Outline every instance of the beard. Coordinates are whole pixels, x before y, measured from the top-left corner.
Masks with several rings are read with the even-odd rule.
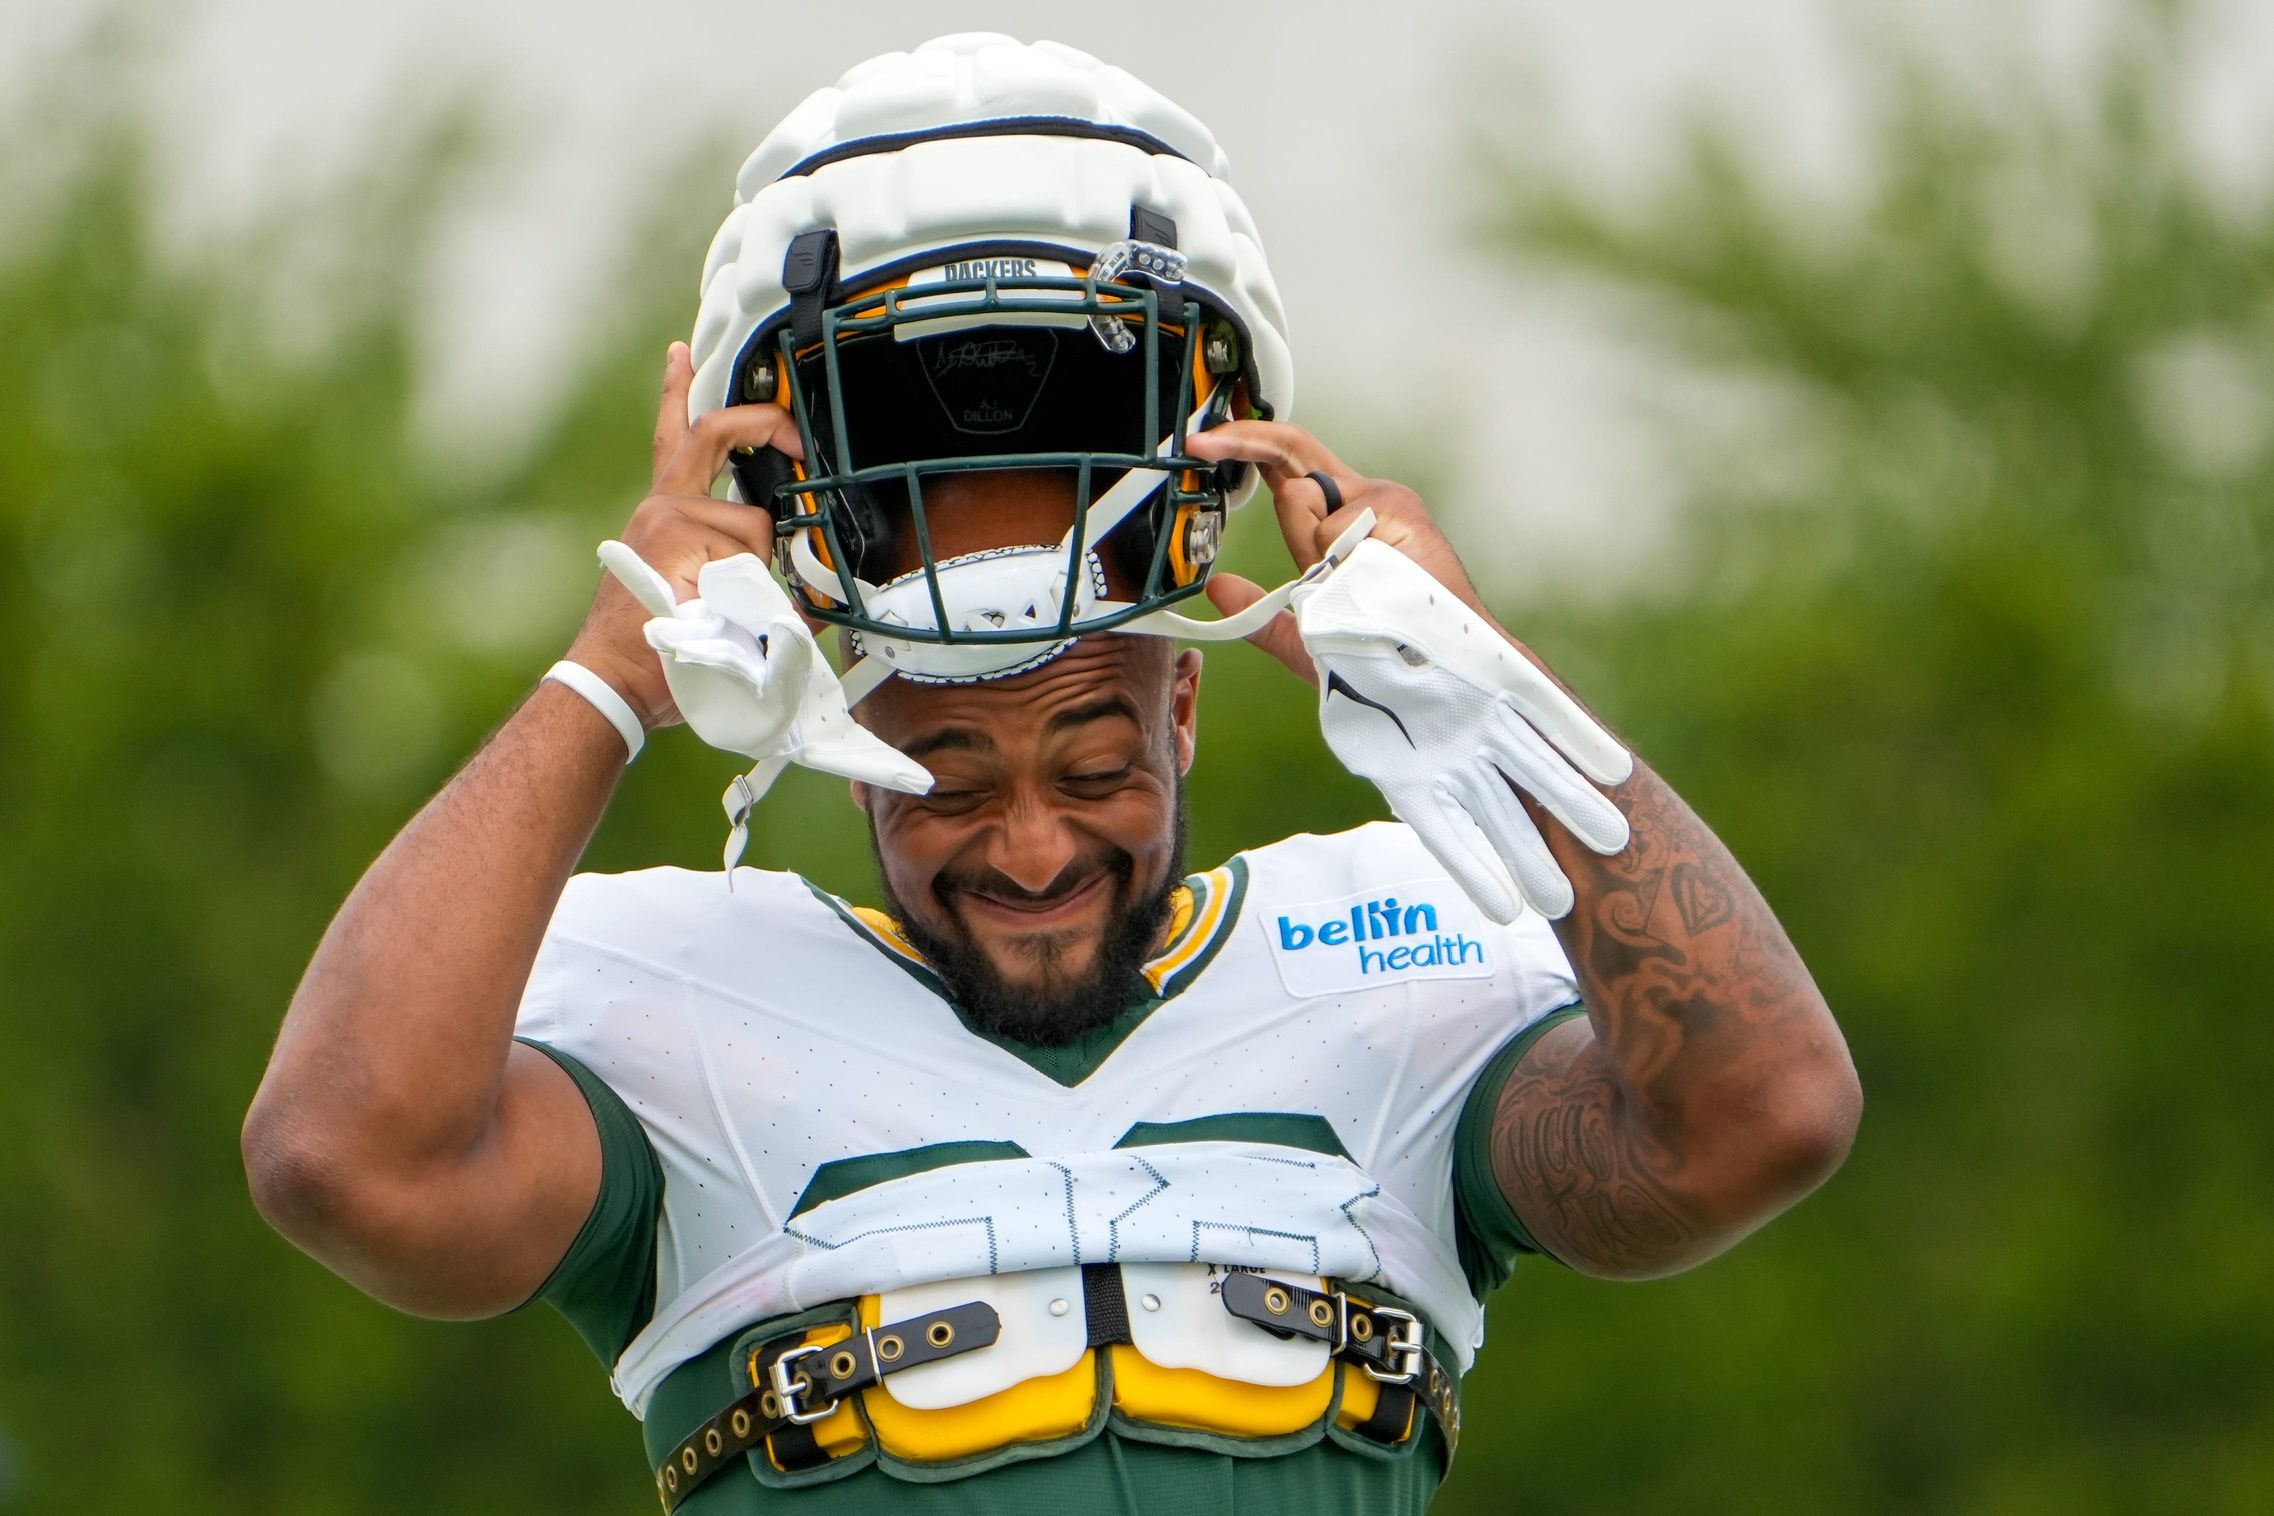
[[[1071,863],[1043,891],[1026,891],[995,869],[944,870],[932,880],[932,895],[950,931],[938,933],[909,911],[894,892],[879,853],[879,878],[886,904],[904,935],[939,977],[968,1025],[981,1032],[1035,1046],[1063,1046],[1111,1022],[1132,1006],[1152,997],[1152,988],[1141,972],[1170,916],[1172,897],[1184,878],[1187,822],[1181,778],[1175,794],[1172,852],[1160,886],[1139,894],[1134,887],[1135,857],[1111,846]],[[1113,894],[1108,919],[1085,972],[1070,968],[1085,939],[1080,931],[1043,931],[1021,938],[1009,949],[1029,972],[1022,980],[1008,978],[969,933],[953,906],[955,893],[977,889],[1003,898],[1040,904],[1062,898],[1103,873]]]

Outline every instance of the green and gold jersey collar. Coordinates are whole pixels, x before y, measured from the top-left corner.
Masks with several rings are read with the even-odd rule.
[[[1249,871],[1245,859],[1236,855],[1221,867],[1188,877],[1172,894],[1170,921],[1164,945],[1140,971],[1148,992],[1111,1021],[1065,1045],[1037,1046],[979,1029],[890,915],[870,907],[856,906],[808,882],[808,887],[858,936],[910,975],[952,1009],[970,1033],[996,1045],[1060,1085],[1072,1087],[1089,1078],[1155,1009],[1193,984],[1232,935],[1245,895]]]

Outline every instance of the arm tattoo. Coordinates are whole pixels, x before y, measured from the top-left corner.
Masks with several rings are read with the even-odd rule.
[[[1625,1095],[1587,1029],[1575,1022],[1551,1031],[1528,1051],[1502,1091],[1492,1139],[1495,1174],[1543,1247],[1569,1264],[1605,1269],[1683,1253],[1698,1226],[1666,1179],[1679,1171],[1679,1155],[1665,1151],[1643,1152],[1626,1136]]]
[[[1666,1272],[1699,1260],[1766,1218],[1757,1204],[1734,1208],[1695,1160],[1699,1137],[1719,1136],[1746,1113],[1732,1108],[1731,1092],[1764,1089],[1780,1058],[1810,1044],[1830,1019],[1794,949],[1764,902],[1718,839],[1654,773],[1641,766],[1612,796],[1629,816],[1632,838],[1626,851],[1607,859],[1586,849],[1543,817],[1543,829],[1574,886],[1577,905],[1555,928],[1576,973],[1592,1027],[1559,1027],[1530,1049],[1500,1096],[1494,1128],[1493,1159],[1498,1183],[1543,1247],[1574,1267],[1617,1276]]]

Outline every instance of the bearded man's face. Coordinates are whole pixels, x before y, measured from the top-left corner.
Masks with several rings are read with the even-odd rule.
[[[893,680],[864,704],[863,722],[935,773],[934,789],[922,797],[870,789],[862,791],[887,900],[908,938],[941,975],[967,1016],[984,1029],[1039,1045],[1068,1041],[1115,1016],[1144,994],[1138,970],[1157,947],[1184,864],[1183,772],[1191,760],[1200,657],[1157,638],[1107,635],[1087,638],[1042,668],[1007,680],[927,687]]]
[[[1184,865],[1183,776],[1194,756],[1200,656],[1159,637],[1106,634],[1087,637],[1037,669],[1014,677],[963,684],[923,684],[890,679],[856,707],[861,723],[933,772],[936,785],[924,797],[856,786],[868,819],[888,905],[970,1020],[986,1030],[1036,1044],[1066,1043],[1117,1015],[1147,992],[1138,972],[1158,945]],[[945,476],[926,485],[926,510],[935,552],[942,558],[1002,545],[1059,542],[1073,521],[1073,480],[1042,470]],[[1124,598],[1132,591],[1122,566],[1108,562],[1110,589]]]

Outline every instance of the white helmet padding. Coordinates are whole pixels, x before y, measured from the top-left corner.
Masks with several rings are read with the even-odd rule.
[[[746,162],[738,179],[737,201],[706,256],[694,347],[690,418],[727,405],[736,366],[752,339],[788,316],[783,260],[794,237],[826,229],[836,232],[839,278],[846,285],[939,264],[961,248],[1014,246],[1088,267],[1101,251],[1131,238],[1133,207],[1174,223],[1187,292],[1228,318],[1240,333],[1251,398],[1268,415],[1288,417],[1295,398],[1284,312],[1251,217],[1227,181],[1227,159],[1201,123],[1138,80],[1079,51],[1048,42],[1026,45],[995,34],[961,34],[865,62],[794,109]],[[1238,498],[1254,489],[1252,470]]]

